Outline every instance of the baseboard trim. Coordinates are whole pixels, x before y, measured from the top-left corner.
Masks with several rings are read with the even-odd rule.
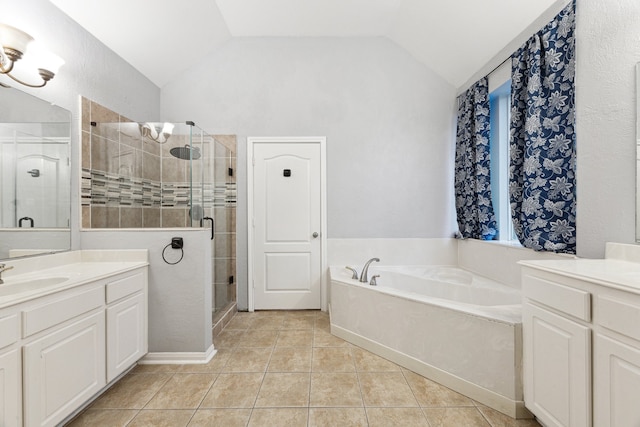
[[[212,343],[206,352],[151,352],[146,354],[138,363],[141,364],[205,364],[209,362],[217,352]]]
[[[524,402],[512,400],[508,398],[426,363],[360,335],[333,324],[330,325],[332,334],[382,357],[447,387],[489,407],[514,418],[532,418],[531,414],[524,406]]]

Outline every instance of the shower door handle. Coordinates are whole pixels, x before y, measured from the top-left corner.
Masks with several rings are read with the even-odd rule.
[[[215,236],[214,227],[214,223],[215,225],[214,219],[210,217],[205,217],[200,220],[200,225],[202,228],[204,221],[211,221],[211,240],[213,240]]]

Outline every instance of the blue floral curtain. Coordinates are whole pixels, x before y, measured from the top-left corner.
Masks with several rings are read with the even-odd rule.
[[[511,212],[517,237],[524,246],[535,250],[574,253],[576,248],[575,123],[574,88],[575,64],[575,40],[574,36],[575,18],[575,3],[568,6],[547,25],[524,44],[512,57],[511,132],[510,139],[510,191]]]
[[[489,135],[490,131],[489,110],[488,79],[485,77],[477,82],[463,94],[458,97],[458,113],[456,143],[455,174],[455,193],[457,220],[460,233],[463,238],[472,238],[486,240],[490,240],[496,237],[497,233],[496,222],[491,200],[490,167]]]

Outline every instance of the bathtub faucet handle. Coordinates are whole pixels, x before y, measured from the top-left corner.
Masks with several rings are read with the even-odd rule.
[[[373,286],[377,286],[377,282],[376,278],[380,277],[380,275],[373,275],[371,279],[369,285]]]
[[[367,283],[368,281],[368,277],[367,277],[369,265],[373,262],[380,262],[380,258],[374,257],[367,261],[363,268],[360,279],[358,280],[362,283]]]
[[[344,267],[352,272],[352,279],[357,280],[358,280],[358,273],[356,269],[352,267],[348,266]]]

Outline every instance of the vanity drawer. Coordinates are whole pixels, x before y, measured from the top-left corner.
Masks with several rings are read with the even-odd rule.
[[[107,304],[111,303],[124,297],[143,290],[146,282],[146,270],[140,270],[130,275],[111,282],[106,285],[106,300]]]
[[[627,295],[625,300],[610,296],[603,296],[601,295],[596,297],[594,310],[595,312],[594,317],[595,323],[626,336],[634,339],[640,341],[640,299],[629,300],[629,295]]]
[[[9,315],[8,316],[0,317],[0,349],[10,345],[18,341],[19,337],[19,319],[17,314]]]
[[[49,302],[39,306],[27,309],[22,312],[23,320],[23,338],[27,337],[61,323],[80,315],[100,307],[104,305],[104,287],[100,286],[81,292],[77,292],[57,300]]]
[[[558,283],[549,281],[533,276],[525,275],[523,278],[523,293],[524,297],[560,311],[574,317],[588,322],[591,318],[591,295],[589,292],[574,288]]]

